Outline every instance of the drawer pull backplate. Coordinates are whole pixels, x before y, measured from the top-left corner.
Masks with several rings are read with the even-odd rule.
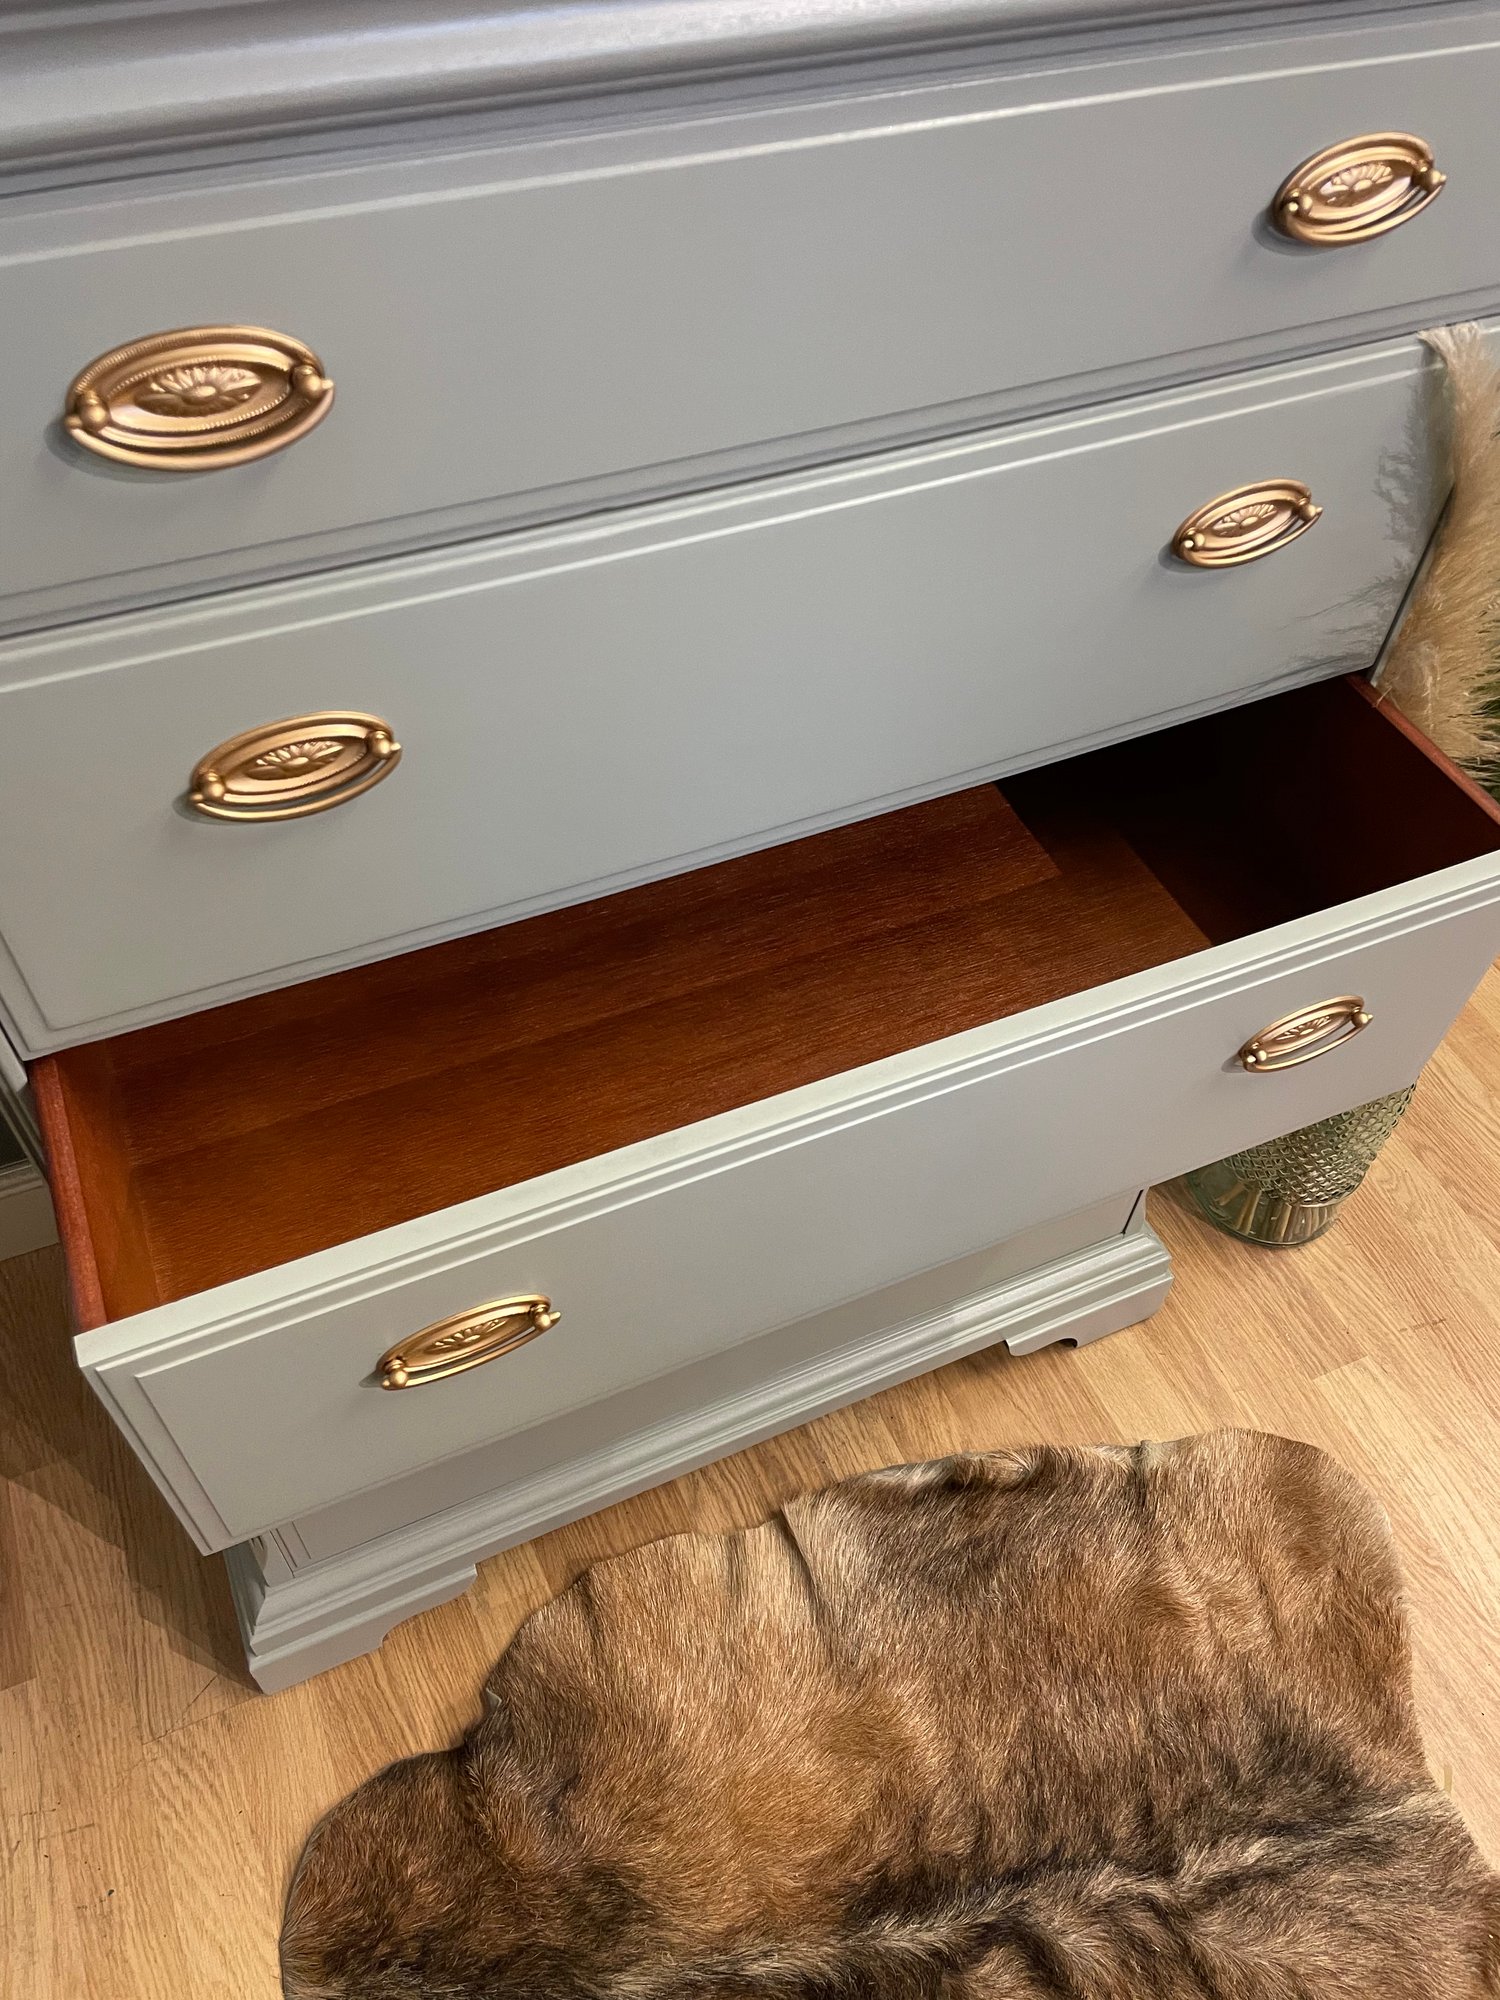
[[[400,1390],[461,1373],[520,1347],[558,1323],[560,1315],[544,1295],[528,1295],[491,1302],[433,1324],[387,1351],[375,1366],[380,1385],[387,1390]]]
[[[1423,140],[1407,133],[1383,133],[1358,136],[1327,148],[1300,164],[1279,189],[1271,205],[1271,216],[1282,233],[1306,244],[1328,247],[1367,241],[1401,225],[1426,208],[1445,185],[1445,175],[1435,167],[1432,151]]]
[[[282,449],[314,428],[331,409],[335,390],[315,352],[294,338],[254,326],[209,326],[162,332],[117,348],[91,362],[70,384],[63,417],[64,429],[86,449],[129,465],[172,471],[204,471],[241,464]]]
[[[359,795],[388,775],[400,759],[401,748],[388,724],[379,717],[351,712],[319,712],[260,726],[231,738],[208,753],[193,769],[186,800],[191,809],[206,816],[242,822],[286,819],[321,812]]]
[[[1316,1058],[1353,1037],[1370,1024],[1372,1018],[1361,996],[1341,996],[1280,1018],[1248,1040],[1238,1052],[1238,1059],[1246,1070],[1255,1073],[1286,1069]]]
[[[1320,518],[1322,511],[1305,485],[1294,479],[1255,482],[1227,492],[1198,509],[1180,524],[1172,539],[1172,551],[1182,562],[1199,567],[1225,567],[1247,563],[1279,550],[1302,534]]]

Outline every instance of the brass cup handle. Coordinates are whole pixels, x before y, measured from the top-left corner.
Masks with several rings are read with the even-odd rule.
[[[1321,516],[1323,510],[1303,483],[1290,478],[1255,482],[1226,492],[1193,512],[1176,528],[1171,545],[1173,555],[1193,567],[1229,567],[1251,562],[1283,548],[1307,531]]]
[[[208,817],[241,822],[288,819],[324,811],[358,796],[389,775],[401,758],[401,747],[388,723],[375,715],[326,710],[250,729],[220,744],[199,761],[191,774],[186,799],[191,810]]]
[[[1431,148],[1417,136],[1400,133],[1365,134],[1328,147],[1302,162],[1278,189],[1269,210],[1276,227],[1289,238],[1312,246],[1331,247],[1371,240],[1407,222],[1428,206],[1445,185],[1446,176],[1436,167]]]
[[[491,1302],[439,1321],[385,1352],[375,1366],[382,1389],[399,1390],[459,1374],[515,1350],[557,1324],[561,1316],[545,1295],[525,1295]]]
[[[1361,996],[1341,996],[1282,1017],[1250,1038],[1238,1051],[1238,1060],[1245,1069],[1255,1075],[1294,1067],[1322,1055],[1352,1038],[1369,1025],[1372,1018]]]
[[[314,351],[295,338],[254,326],[198,326],[150,335],[114,349],[90,362],[74,379],[67,392],[62,421],[67,433],[86,450],[128,465],[166,471],[206,471],[242,464],[283,449],[319,425],[333,405],[334,385]]]

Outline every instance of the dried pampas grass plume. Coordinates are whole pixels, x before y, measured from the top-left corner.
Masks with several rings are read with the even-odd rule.
[[[1500,375],[1480,326],[1468,324],[1426,332],[1422,337],[1445,363],[1451,415],[1451,496],[1431,557],[1377,676],[1380,691],[1450,757],[1495,791],[1500,791],[1500,436]]]

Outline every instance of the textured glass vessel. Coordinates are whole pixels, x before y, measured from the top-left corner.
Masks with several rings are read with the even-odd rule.
[[[1358,1187],[1413,1096],[1415,1085],[1228,1157],[1189,1174],[1186,1181],[1202,1211],[1219,1227],[1240,1238],[1269,1247],[1288,1247],[1313,1240],[1330,1226],[1342,1202]]]

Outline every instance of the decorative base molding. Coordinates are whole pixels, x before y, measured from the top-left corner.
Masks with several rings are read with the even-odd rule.
[[[1018,1356],[1060,1340],[1081,1345],[1139,1322],[1161,1306],[1172,1279],[1169,1254],[1137,1214],[1123,1233],[1019,1277],[949,1310],[873,1334],[677,1420],[651,1427],[617,1443],[317,1562],[299,1560],[295,1533],[262,1537],[227,1551],[226,1560],[253,1679],[270,1693],[376,1648],[395,1625],[468,1589],[480,1560],[831,1410],[1000,1341]]]
[[[0,1165],[0,1261],[38,1249],[56,1241],[56,1225],[47,1183],[39,1171],[28,1162]]]
[[[391,1536],[360,1551],[316,1566],[282,1583],[264,1579],[253,1544],[239,1544],[224,1553],[251,1677],[264,1692],[277,1692],[376,1649],[398,1623],[463,1594],[475,1582],[478,1557],[436,1557],[424,1564],[411,1558],[391,1573],[384,1572],[379,1551],[404,1538]],[[400,1554],[392,1549],[387,1559],[400,1564]]]

